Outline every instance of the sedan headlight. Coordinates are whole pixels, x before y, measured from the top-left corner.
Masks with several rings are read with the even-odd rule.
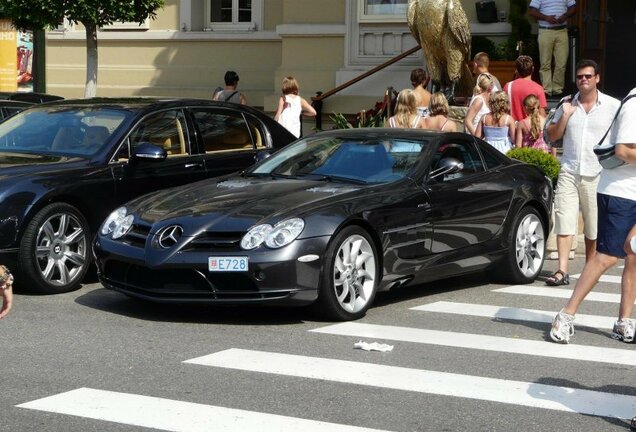
[[[288,245],[300,235],[304,228],[304,221],[299,218],[292,218],[280,222],[273,226],[266,224],[257,225],[249,230],[244,236],[241,241],[241,247],[246,250],[255,249],[264,243],[268,248],[279,248]]]
[[[133,215],[128,215],[126,207],[120,207],[111,213],[105,221],[102,226],[100,233],[105,236],[110,235],[114,240],[126,235],[132,226],[134,219]]]

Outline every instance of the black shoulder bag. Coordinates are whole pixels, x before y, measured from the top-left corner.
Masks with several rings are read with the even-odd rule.
[[[622,101],[608,129],[600,140],[598,144],[594,146],[593,150],[599,161],[599,162],[604,169],[612,169],[623,165],[625,162],[615,157],[615,147],[616,143],[610,143],[606,145],[602,145],[604,140],[610,132],[624,104],[630,99],[636,96],[636,93],[625,97]]]

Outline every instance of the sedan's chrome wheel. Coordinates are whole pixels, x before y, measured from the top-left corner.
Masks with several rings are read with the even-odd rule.
[[[366,238],[358,234],[354,234],[344,239],[337,251],[333,268],[333,286],[338,304],[347,312],[356,313],[366,309],[373,298],[376,282],[376,259],[374,250]]]
[[[88,244],[87,235],[77,217],[67,213],[56,213],[47,218],[38,230],[36,241],[36,261],[42,277],[47,283],[56,286],[66,286],[74,282],[79,276],[84,274],[83,270],[87,263]]]
[[[533,212],[528,214],[522,219],[517,228],[516,237],[516,261],[519,269],[523,276],[531,278],[536,276],[540,270],[543,264],[545,249],[545,242],[543,225],[537,214]]]

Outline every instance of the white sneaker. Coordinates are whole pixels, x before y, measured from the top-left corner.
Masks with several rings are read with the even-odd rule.
[[[636,331],[636,321],[632,319],[623,318],[623,319],[616,321],[613,327],[613,331],[611,337],[617,340],[621,340],[627,343],[633,342]]]
[[[573,323],[574,319],[574,315],[567,314],[562,309],[555,317],[552,322],[552,327],[550,332],[550,336],[552,340],[556,342],[565,344],[569,343],[569,339],[574,333],[574,327]]]

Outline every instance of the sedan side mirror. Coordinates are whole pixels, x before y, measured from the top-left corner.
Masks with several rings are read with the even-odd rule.
[[[263,150],[261,150],[257,152],[255,156],[255,161],[258,162],[259,162],[270,157],[271,155],[269,151]]]
[[[445,175],[456,173],[460,171],[464,168],[464,164],[455,158],[449,157],[441,158],[435,169],[430,172],[430,178],[434,179],[435,178],[442,177]]]
[[[165,149],[155,144],[148,142],[140,142],[135,148],[133,155],[133,159],[137,160],[152,161],[164,161],[167,157],[167,153]]]

